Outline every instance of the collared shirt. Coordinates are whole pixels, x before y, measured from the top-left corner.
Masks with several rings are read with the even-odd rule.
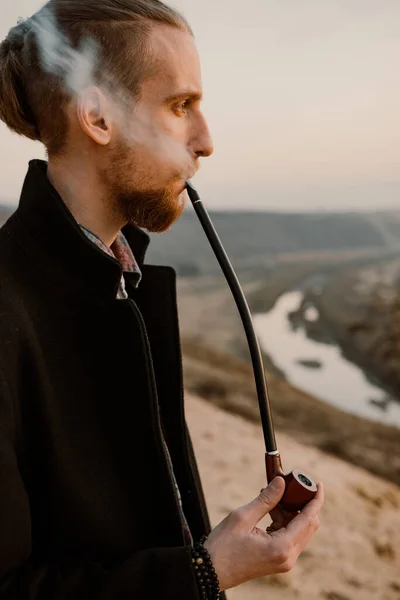
[[[82,230],[88,238],[100,249],[113,258],[117,259],[120,263],[124,272],[134,273],[136,276],[133,282],[137,288],[142,278],[142,274],[139,266],[123,233],[120,231],[114,243],[109,247],[97,236],[92,232],[80,224]],[[128,295],[126,291],[124,275],[122,275],[119,286],[117,296],[118,299],[127,299]]]
[[[118,260],[123,268],[123,272],[135,273],[136,275],[134,282],[135,287],[138,287],[142,278],[142,274],[139,266],[125,237],[121,231],[119,233],[114,243],[109,248],[98,236],[80,224],[82,230],[91,242],[108,255]],[[175,476],[169,450],[162,434],[162,440],[172,476],[179,503],[186,542],[192,544],[193,540],[187,520],[183,511],[181,496],[180,491]],[[126,291],[124,276],[122,274],[117,294],[117,299],[128,299],[128,295]]]

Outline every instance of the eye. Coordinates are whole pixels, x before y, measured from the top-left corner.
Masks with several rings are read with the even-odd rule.
[[[190,105],[190,101],[191,100],[187,99],[181,102],[180,102],[174,106],[174,112],[179,116],[181,116],[186,115]]]

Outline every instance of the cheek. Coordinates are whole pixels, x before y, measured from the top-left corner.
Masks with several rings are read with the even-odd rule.
[[[156,160],[166,165],[168,164],[179,173],[181,170],[186,168],[191,159],[188,147],[188,139],[189,123],[187,119],[178,117],[169,110],[154,120],[152,127],[151,134],[145,141],[149,151]]]
[[[143,147],[134,151],[130,149],[126,151],[124,159],[114,171],[114,179],[117,185],[123,186],[127,190],[150,190],[163,189],[171,183],[175,178],[176,172],[172,169],[170,164],[159,153],[152,151],[152,148]]]
[[[130,148],[129,152],[135,154],[135,163],[139,167],[139,171],[145,171],[157,180],[162,181],[173,178],[186,178],[188,172],[192,170],[193,159],[188,149],[185,131],[185,119],[174,116],[162,121],[155,119],[153,125],[137,122],[131,125],[131,132],[128,136],[132,142],[125,145]]]
[[[186,178],[187,174],[190,170],[190,164],[193,163],[188,152],[184,146],[176,141],[164,136],[160,136],[157,144],[146,147],[140,160],[140,166],[148,172],[146,173],[151,173],[155,180],[162,182],[166,182],[172,180],[180,180]]]

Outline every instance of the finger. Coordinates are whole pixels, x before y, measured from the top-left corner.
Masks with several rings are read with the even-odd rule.
[[[291,539],[295,541],[299,538],[304,536],[308,530],[309,531],[314,532],[314,528],[317,522],[319,513],[324,503],[324,488],[322,483],[319,483],[317,493],[314,499],[308,503],[304,509],[289,523],[286,529]]]
[[[283,495],[285,488],[285,482],[282,477],[276,477],[254,500],[238,509],[235,514],[239,515],[248,524],[251,529],[267,514],[277,506]]]
[[[324,493],[323,484],[318,484],[318,490],[314,499],[308,503],[304,509],[287,525],[287,530],[293,540],[300,536],[304,535],[305,531],[308,529],[312,529],[324,502]]]

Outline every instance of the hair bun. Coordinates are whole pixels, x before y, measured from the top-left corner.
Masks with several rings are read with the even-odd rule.
[[[25,41],[26,36],[32,28],[32,23],[30,18],[25,20],[19,20],[16,26],[13,27],[9,32],[7,37],[5,41],[9,48],[9,49],[20,50],[23,48]]]

